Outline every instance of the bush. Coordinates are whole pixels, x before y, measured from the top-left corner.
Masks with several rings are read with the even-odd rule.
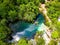
[[[51,36],[52,36],[53,39],[55,39],[59,38],[59,32],[55,30],[56,31],[53,31]]]

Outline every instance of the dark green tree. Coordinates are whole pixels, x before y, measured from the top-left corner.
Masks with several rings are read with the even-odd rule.
[[[58,45],[57,41],[51,40],[48,45]]]
[[[52,38],[55,39],[59,38],[59,32],[55,30],[55,31],[52,32]]]
[[[28,45],[27,40],[26,39],[22,39],[18,41],[17,45]]]
[[[8,13],[9,19],[14,21],[17,17],[17,13],[14,9],[13,12],[11,9]]]
[[[37,42],[37,45],[45,45],[45,42],[43,38],[39,38]]]

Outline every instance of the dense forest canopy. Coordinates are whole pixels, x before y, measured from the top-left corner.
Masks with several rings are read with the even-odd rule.
[[[9,24],[14,23],[17,21],[24,21],[32,23],[31,22],[33,23],[36,18],[39,13],[40,15],[39,8],[41,3],[45,3],[45,0],[0,0],[0,45],[11,45],[10,43],[7,43],[7,40],[10,39],[10,34],[11,36],[12,31],[9,26]],[[60,38],[59,34],[60,36],[60,22],[58,22],[58,18],[60,15],[60,0],[50,0],[50,2],[46,3],[47,10],[49,18],[53,21],[52,22],[53,26],[57,29],[54,29],[58,31],[54,31],[52,34],[52,38],[55,39]],[[37,41],[37,45],[39,45],[41,43],[43,45],[45,45],[45,40],[44,42],[43,38],[42,38]],[[19,43],[18,41],[18,45],[20,44],[24,45],[22,44],[25,43],[27,45],[28,45],[26,40],[25,39],[21,39]],[[55,45],[54,42],[56,41],[53,41],[48,44],[50,45],[52,44]],[[13,43],[12,45],[15,45]],[[57,41],[56,44],[57,45]],[[51,27],[52,29],[52,26]],[[53,37],[53,35],[54,35],[54,36]],[[21,43],[21,42],[22,42],[23,43]]]
[[[60,5],[59,7],[60,3],[60,0],[55,0],[51,1],[47,3],[46,4],[47,9],[49,18],[51,19],[52,23],[53,24],[49,26],[51,27],[53,31],[51,35],[51,39],[52,37],[53,41],[54,42],[50,41],[49,45],[58,45],[57,42],[59,42],[60,40],[59,41],[60,35],[60,27],[59,29],[60,25],[60,21],[58,21],[58,20],[60,16]],[[56,41],[56,44],[55,43]]]
[[[12,23],[14,23],[19,20],[20,21],[21,20],[29,22],[33,22],[38,14],[39,14],[39,9],[38,11],[39,4],[40,2],[44,2],[45,1],[37,0],[38,1],[34,0],[0,0],[0,45],[10,45],[6,43],[7,39],[11,38],[10,37],[11,32],[12,32],[10,28],[9,29],[9,24]]]
[[[3,18],[4,18],[13,22],[14,21],[17,19],[21,20],[34,21],[34,20],[39,13],[38,7],[40,0],[35,1],[33,0],[1,0],[0,3],[0,17]],[[29,18],[28,19],[28,17],[29,17]],[[30,20],[30,18],[31,18],[31,19]]]
[[[51,1],[46,4],[46,5],[48,8],[47,7],[48,12],[48,16],[49,16],[53,23],[55,23],[56,20],[57,22],[57,20],[60,15],[60,5],[59,7],[60,3],[58,0],[53,0],[55,1]]]

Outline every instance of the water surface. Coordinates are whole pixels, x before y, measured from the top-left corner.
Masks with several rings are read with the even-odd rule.
[[[22,22],[20,21],[15,24],[12,24],[11,29],[16,31],[15,35],[12,36],[16,36],[16,34],[19,38],[22,37],[32,38],[36,32],[38,30],[38,31],[42,30],[43,25],[44,21],[44,17],[42,15],[38,15],[36,20],[35,23],[31,24],[26,22]],[[39,28],[40,29],[38,29],[38,28]]]

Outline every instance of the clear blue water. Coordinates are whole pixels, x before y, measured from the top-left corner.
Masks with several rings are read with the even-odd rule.
[[[14,31],[15,29],[15,32],[20,32],[29,27],[30,24],[26,22],[20,21],[16,23],[11,25],[11,27]]]
[[[44,23],[44,17],[42,15],[38,15],[37,19],[36,20],[34,24],[31,24],[26,22],[19,22],[15,24],[14,24],[10,27],[16,31],[16,32],[15,36],[16,35],[19,37],[25,37],[29,38],[33,37],[33,36],[36,32],[38,29],[38,27],[42,27],[42,25],[40,24]],[[39,24],[35,24],[37,21],[38,23]]]

